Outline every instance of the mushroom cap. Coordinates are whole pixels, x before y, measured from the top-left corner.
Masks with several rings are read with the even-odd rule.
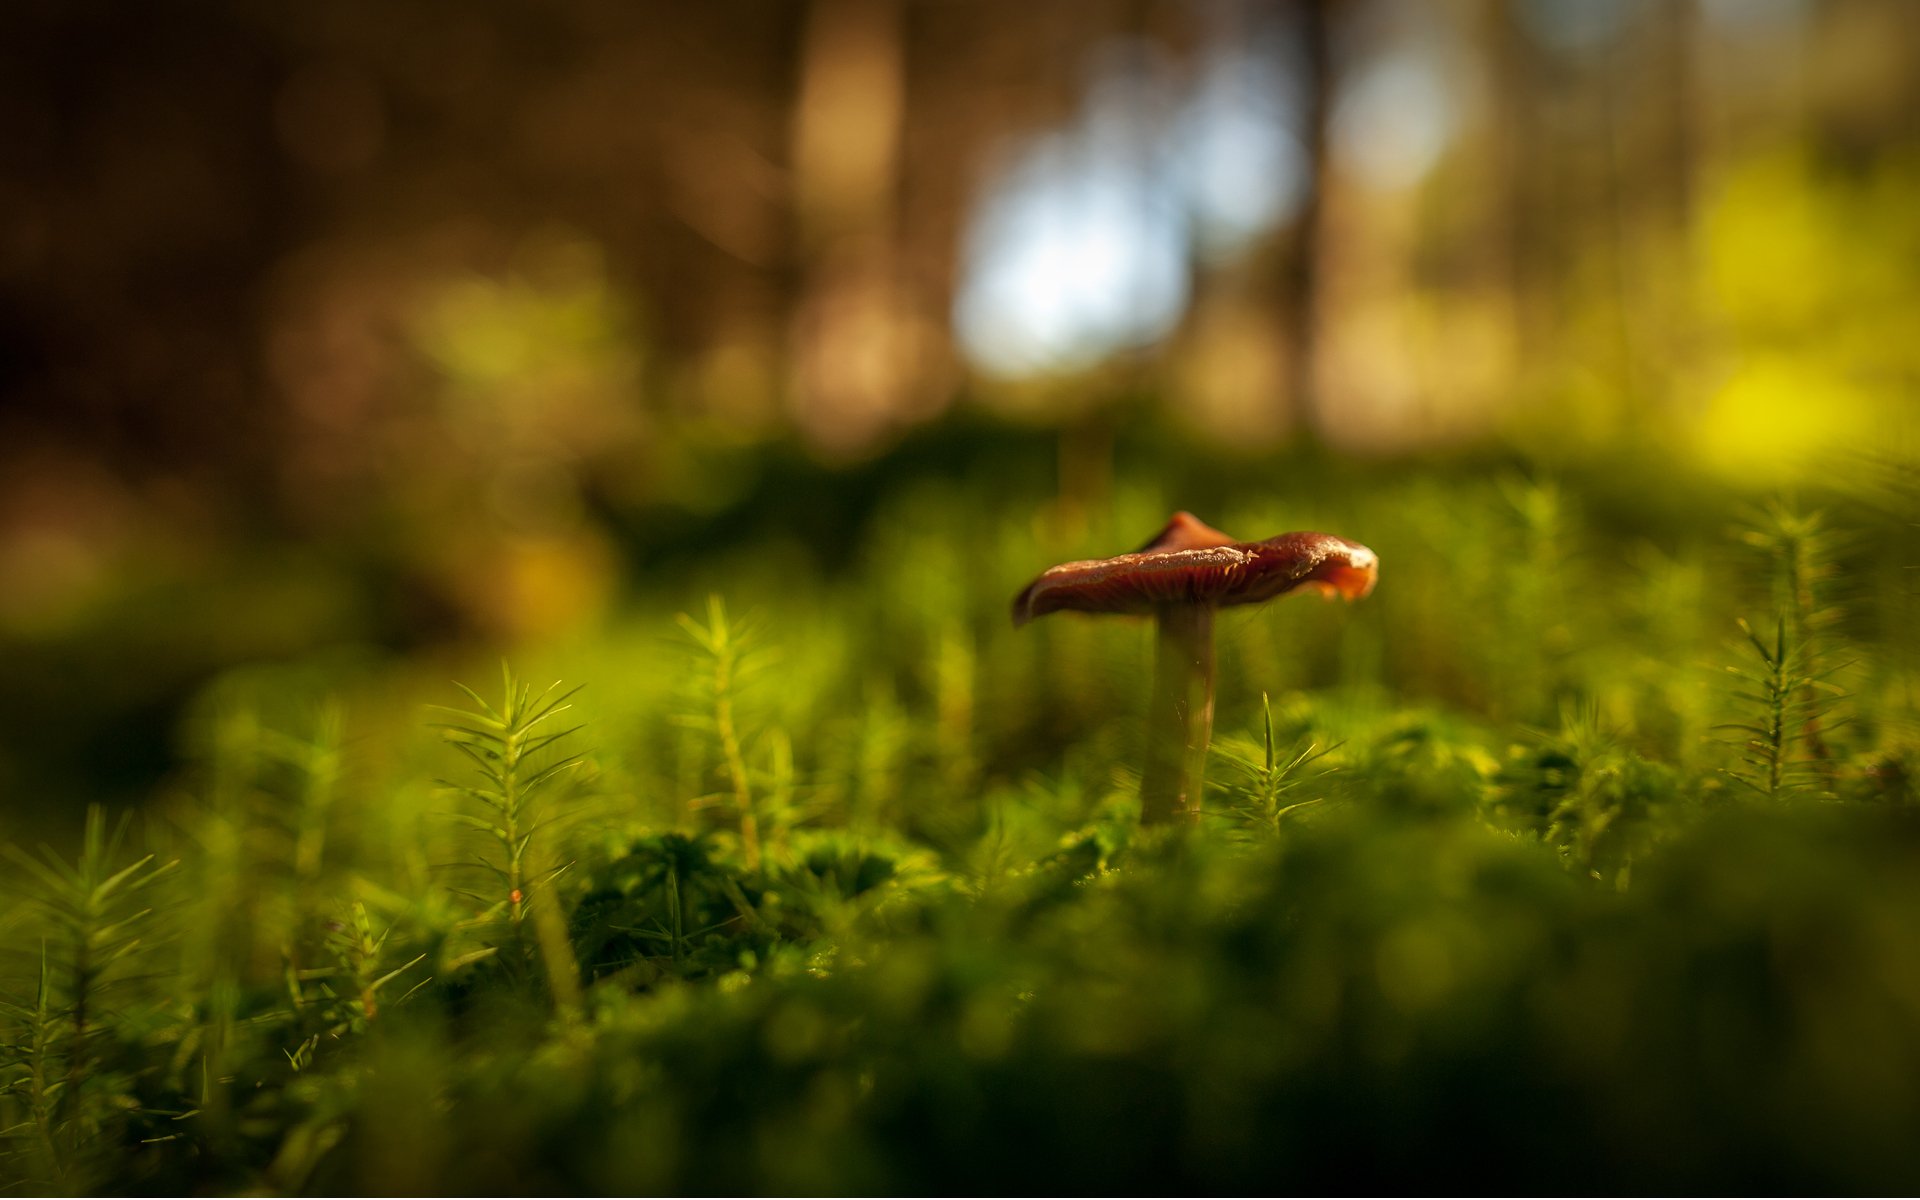
[[[1144,614],[1182,605],[1221,607],[1261,603],[1295,591],[1311,589],[1327,596],[1355,600],[1370,594],[1377,579],[1377,557],[1369,548],[1333,535],[1307,531],[1287,533],[1259,542],[1237,542],[1183,511],[1139,551],[1105,559],[1072,562],[1050,568],[1028,585],[1013,602],[1014,626],[1055,611]]]

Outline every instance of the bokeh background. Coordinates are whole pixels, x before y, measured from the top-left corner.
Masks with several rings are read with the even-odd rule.
[[[182,758],[182,719],[209,684],[240,663],[414,661],[433,679],[491,655],[591,646],[634,610],[692,608],[714,587],[746,607],[961,525],[943,515],[986,501],[1035,514],[1023,561],[986,563],[980,545],[948,556],[969,579],[1010,586],[1094,530],[1130,545],[1163,508],[1271,491],[1294,499],[1259,511],[1290,527],[1305,483],[1360,494],[1420,470],[1575,478],[1648,526],[1691,519],[1720,533],[1720,497],[1828,486],[1912,453],[1920,348],[1920,36],[1906,0],[810,0],[118,4],[97,0],[12,0],[0,13],[0,787],[9,832],[76,820],[81,800],[142,801]],[[1474,688],[1445,662],[1407,677],[1415,690],[1454,699]]]
[[[1920,1176],[1920,4],[1899,0],[0,0],[0,1192],[175,1194],[1707,1193],[1914,1194]],[[1198,829],[1137,833],[1150,623],[1063,615],[1011,628],[1011,596],[1046,565],[1135,548],[1180,508],[1243,538],[1322,528],[1378,551],[1380,587],[1351,607],[1289,599],[1220,616],[1216,733]],[[486,750],[544,742],[500,667],[579,687],[549,744],[488,777]]]

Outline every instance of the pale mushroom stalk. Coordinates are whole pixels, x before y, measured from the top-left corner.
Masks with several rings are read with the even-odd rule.
[[[1057,611],[1152,615],[1157,629],[1153,687],[1149,698],[1146,758],[1142,779],[1142,825],[1196,820],[1202,809],[1205,760],[1210,745],[1215,677],[1213,625],[1216,608],[1261,603],[1299,589],[1353,600],[1369,594],[1377,578],[1377,558],[1369,548],[1328,534],[1296,531],[1259,542],[1238,542],[1181,511],[1142,550],[1105,559],[1066,563],[1044,572],[1014,599],[1014,625]]]
[[[1154,680],[1149,704],[1146,755],[1141,788],[1143,826],[1198,818],[1213,718],[1215,670],[1213,635],[1214,611],[1212,605],[1169,605],[1157,611]]]

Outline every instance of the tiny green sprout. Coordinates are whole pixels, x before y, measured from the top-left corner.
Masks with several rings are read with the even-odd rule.
[[[1326,797],[1295,798],[1310,777],[1303,771],[1339,748],[1310,742],[1283,755],[1275,739],[1269,694],[1262,692],[1262,753],[1258,760],[1223,746],[1221,756],[1239,775],[1225,786],[1228,804],[1220,813],[1243,828],[1276,837],[1285,821],[1293,814],[1323,802]]]
[[[433,706],[449,718],[437,723],[446,741],[470,761],[480,779],[472,785],[439,780],[441,787],[478,805],[479,813],[453,813],[448,816],[499,848],[497,853],[478,852],[467,862],[495,880],[489,891],[455,890],[483,907],[485,914],[502,913],[516,935],[539,891],[570,864],[542,867],[532,851],[536,837],[551,826],[556,817],[538,810],[546,791],[585,760],[573,754],[550,760],[546,753],[583,726],[563,726],[559,719],[573,708],[569,701],[581,688],[563,689],[558,681],[536,693],[531,686],[518,682],[503,663],[503,703],[496,709],[471,688],[456,683],[477,705],[476,711]]]
[[[1759,634],[1743,619],[1737,622],[1753,657],[1753,665],[1726,667],[1735,684],[1733,699],[1750,708],[1746,719],[1717,726],[1736,735],[1741,762],[1724,773],[1768,800],[1781,800],[1818,782],[1823,749],[1808,731],[1817,730],[1830,700],[1845,694],[1821,674],[1810,669],[1804,643],[1795,639],[1793,624],[1784,613],[1777,617],[1771,638]],[[1796,753],[1797,745],[1809,751],[1805,757]]]

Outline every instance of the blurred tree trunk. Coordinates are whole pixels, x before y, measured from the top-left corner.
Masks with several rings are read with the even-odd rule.
[[[902,13],[899,0],[813,0],[802,38],[799,91],[793,123],[794,196],[801,294],[794,320],[793,414],[806,437],[829,453],[854,453],[871,445],[897,420],[903,397],[912,387],[910,335],[897,277],[896,216],[905,85]]]
[[[1673,264],[1657,282],[1666,317],[1648,334],[1658,343],[1655,350],[1664,367],[1651,382],[1661,408],[1670,409],[1681,393],[1677,381],[1690,374],[1700,321],[1690,287],[1698,268],[1693,235],[1696,181],[1704,164],[1699,79],[1700,19],[1697,0],[1670,0],[1663,6],[1662,51],[1666,70],[1668,98],[1663,160],[1665,219],[1660,235],[1670,240],[1672,254],[1663,256]]]
[[[1328,136],[1334,83],[1332,76],[1331,17],[1336,0],[1298,0],[1302,69],[1301,92],[1302,105],[1301,130],[1304,156],[1309,168],[1308,193],[1297,220],[1293,246],[1284,277],[1289,356],[1287,401],[1309,432],[1324,424],[1318,406],[1316,346],[1320,321],[1320,262],[1327,188]]]
[[[1667,140],[1665,150],[1667,200],[1671,224],[1684,237],[1690,226],[1695,174],[1700,150],[1698,133],[1696,67],[1699,16],[1696,0],[1668,0],[1661,8],[1663,20],[1663,50],[1669,94]]]
[[[1539,74],[1534,46],[1516,22],[1515,0],[1492,0],[1488,7],[1486,36],[1496,111],[1496,137],[1500,140],[1499,252],[1504,264],[1516,350],[1516,365],[1523,379],[1530,373],[1550,332],[1544,284],[1550,275],[1545,235],[1544,194],[1540,185],[1543,149],[1539,135],[1536,90]]]

